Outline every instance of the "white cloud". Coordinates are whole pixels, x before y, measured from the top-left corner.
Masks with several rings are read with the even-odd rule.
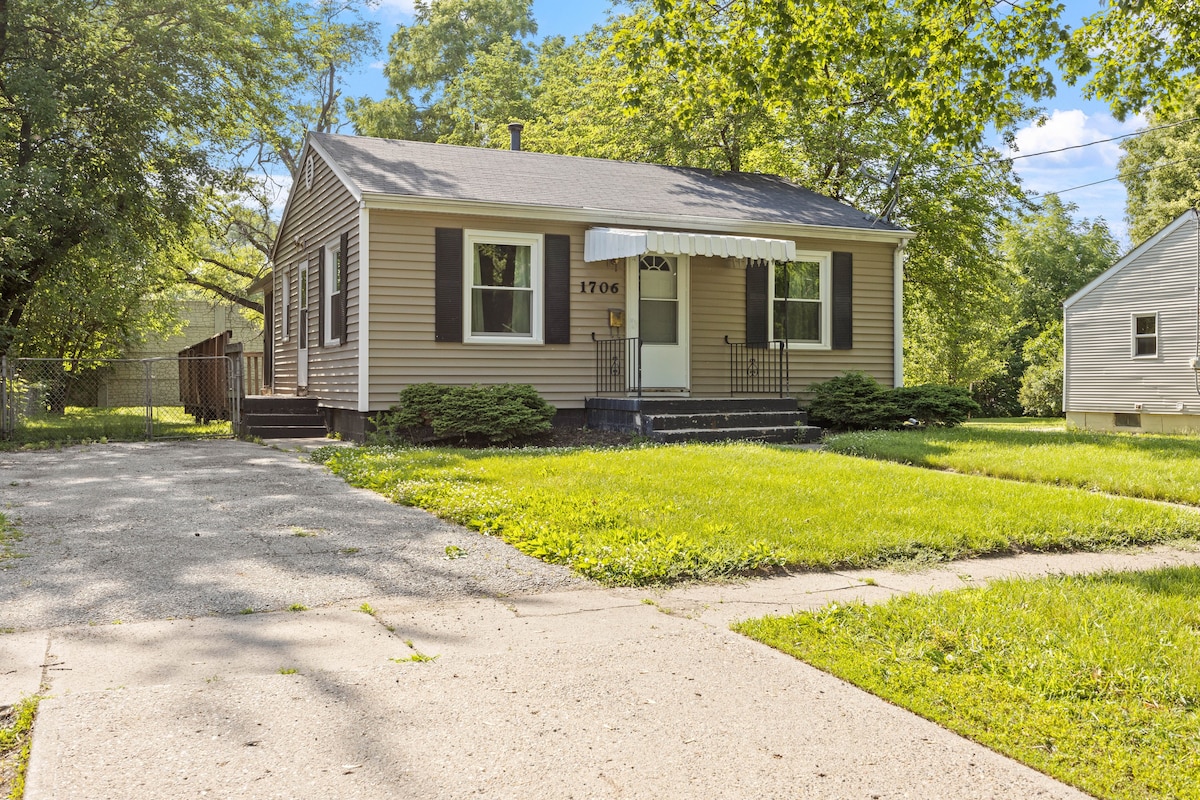
[[[378,0],[376,5],[370,10],[381,12],[386,16],[391,17],[397,14],[411,17],[414,12],[414,0]]]
[[[1090,115],[1079,109],[1056,109],[1039,125],[1035,123],[1019,130],[1016,135],[1014,155],[1027,156],[1038,153],[1047,153],[1036,157],[1040,164],[1052,163],[1065,164],[1083,161],[1115,167],[1122,153],[1119,141],[1101,141],[1136,131],[1146,125],[1142,117],[1131,118],[1123,123],[1104,113]]]
[[[1140,116],[1120,122],[1101,109],[1091,114],[1079,108],[1053,109],[1041,125],[1031,124],[1017,131],[1014,148],[1008,151],[1026,189],[1035,194],[1062,193],[1062,200],[1078,205],[1077,217],[1103,217],[1119,240],[1126,244],[1125,207],[1126,194],[1123,185],[1115,179],[1118,162],[1122,154],[1121,140],[1100,142],[1144,129],[1148,122]]]
[[[369,68],[375,70],[382,70],[387,66],[387,62],[382,60],[378,60],[373,62],[369,64]]]

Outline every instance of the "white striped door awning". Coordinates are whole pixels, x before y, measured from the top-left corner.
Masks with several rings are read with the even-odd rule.
[[[791,261],[795,259],[795,242],[788,240],[715,234],[597,227],[586,230],[585,237],[584,262],[593,262],[646,254],[715,256],[745,259],[767,259],[775,261]]]

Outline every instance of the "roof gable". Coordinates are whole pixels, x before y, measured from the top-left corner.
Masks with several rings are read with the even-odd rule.
[[[1200,212],[1193,210],[1188,210],[1151,237],[1133,249],[1109,268],[1064,301],[1064,311],[1079,301],[1125,268],[1139,260],[1142,256],[1155,248],[1160,243],[1190,221],[1196,218]]]
[[[569,156],[315,133],[309,133],[309,141],[358,199],[399,198],[549,208],[583,212],[602,212],[724,220],[741,223],[773,223],[859,230],[904,236],[908,231],[776,176],[745,173],[717,173],[705,170]]]

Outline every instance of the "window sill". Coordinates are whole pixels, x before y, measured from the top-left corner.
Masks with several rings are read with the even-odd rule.
[[[535,339],[527,337],[483,337],[477,336],[472,336],[464,337],[462,344],[479,344],[491,346],[502,346],[506,345],[523,346],[536,346],[545,344],[541,339]]]

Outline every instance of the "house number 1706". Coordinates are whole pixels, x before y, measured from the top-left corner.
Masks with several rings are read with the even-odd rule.
[[[580,281],[580,293],[596,293],[597,291],[602,294],[619,293],[619,282]]]

